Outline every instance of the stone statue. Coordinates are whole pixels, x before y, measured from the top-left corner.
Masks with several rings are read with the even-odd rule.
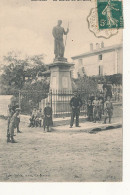
[[[54,27],[52,32],[54,39],[54,50],[55,58],[63,58],[64,56],[64,52],[65,48],[63,40],[63,35],[67,35],[69,31],[68,27],[66,32],[62,26],[61,28],[62,20],[58,20],[58,22],[57,26]]]

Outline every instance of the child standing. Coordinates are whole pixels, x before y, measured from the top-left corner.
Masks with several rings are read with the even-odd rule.
[[[99,99],[99,108],[98,109],[99,121],[101,121],[103,112],[103,103],[102,99]]]
[[[37,109],[35,107],[32,112],[31,118],[29,119],[30,121],[29,127],[35,127],[36,125],[36,121],[37,113]]]
[[[113,106],[111,101],[110,96],[108,96],[106,101],[105,102],[104,107],[104,111],[105,117],[104,122],[105,124],[108,117],[109,119],[109,123],[111,123],[111,119],[113,114]]]
[[[91,100],[88,100],[87,109],[88,121],[93,121],[93,106]]]
[[[40,126],[41,127],[42,120],[43,114],[42,113],[42,109],[39,109],[37,113],[36,122],[36,126]]]
[[[99,112],[99,101],[97,97],[98,96],[95,96],[95,100],[94,98],[92,105],[93,105],[93,115],[94,123],[96,123],[96,120],[99,119],[98,110]]]

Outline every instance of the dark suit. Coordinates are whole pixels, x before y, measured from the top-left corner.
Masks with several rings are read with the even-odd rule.
[[[44,108],[44,123],[43,121],[44,130],[45,130],[46,126],[48,131],[49,131],[49,126],[53,124],[52,117],[52,108],[48,106]]]
[[[76,96],[77,97],[72,97],[71,101],[70,99],[71,113],[71,120],[70,125],[72,128],[74,121],[75,116],[76,118],[76,126],[79,126],[79,120],[80,108],[82,105],[83,104],[81,98],[80,98]]]

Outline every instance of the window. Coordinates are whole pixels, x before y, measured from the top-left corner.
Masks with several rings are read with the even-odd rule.
[[[83,75],[86,75],[85,69],[86,68],[82,67],[82,71]]]
[[[99,60],[102,60],[102,54],[99,55]]]
[[[83,60],[81,59],[79,59],[79,66],[82,66],[83,64]]]
[[[102,76],[103,74],[103,66],[101,65],[99,65],[99,76]]]

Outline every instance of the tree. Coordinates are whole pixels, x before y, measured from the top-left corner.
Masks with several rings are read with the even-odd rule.
[[[24,84],[25,80],[25,75],[24,68],[28,65],[27,60],[28,59],[18,59],[16,55],[14,55],[14,52],[9,52],[7,56],[4,56],[4,64],[2,68],[3,72],[2,76],[1,74],[1,79],[2,93],[5,94],[13,94],[17,93],[18,90],[21,90]]]
[[[95,93],[96,92],[98,88],[97,83],[98,82],[95,82],[91,77],[87,77],[85,74],[82,78],[79,74],[79,77],[76,79],[74,79],[74,89],[72,90],[85,91],[87,92],[85,93],[90,93],[88,94]]]
[[[89,96],[89,95],[94,94],[96,95],[98,91],[98,87],[97,82],[94,81],[93,78],[89,77],[88,78],[84,72],[83,76],[80,76],[79,74],[78,78],[73,80],[73,91],[77,91],[78,93],[81,97],[84,103],[85,103]]]
[[[26,75],[32,75],[32,79],[36,77],[37,73],[40,71],[45,71],[46,69],[46,67],[43,62],[43,56],[41,55],[37,55],[29,57],[24,57],[22,60],[19,55],[14,52],[9,52],[7,56],[4,56],[4,64],[2,67],[3,74],[2,74],[0,79],[1,83],[1,93],[4,94],[14,94],[18,92],[18,91],[22,89],[25,83],[25,79]]]
[[[33,105],[37,105],[45,96],[46,98],[45,90],[49,90],[49,81],[43,78],[40,82],[38,79],[38,75],[43,72],[47,70],[47,69],[43,61],[44,59],[44,55],[27,56],[23,58],[22,58],[17,54],[15,52],[11,52],[6,56],[4,56],[4,63],[2,67],[3,72],[0,78],[1,84],[1,94],[9,95],[13,95],[16,97],[17,101],[19,96],[19,101],[21,101],[21,106],[28,108],[30,106],[29,101],[32,102]]]
[[[24,68],[24,63],[22,62],[21,61],[19,65],[18,62],[16,66],[13,65],[15,64],[9,64],[9,65],[4,67],[4,72],[1,76],[1,78],[2,92],[5,94],[14,94],[16,90],[21,90],[24,84],[25,79]]]
[[[28,57],[28,61],[29,65],[27,66],[25,70],[26,70],[26,76],[29,76],[33,78],[31,79],[35,79],[39,72],[43,72],[47,70],[47,68],[45,64],[44,63],[44,55],[33,55],[35,56]]]
[[[49,80],[45,79],[44,79],[40,81],[36,81],[31,83],[30,81],[26,83],[25,84],[21,92],[22,99],[21,99],[22,101],[21,102],[22,110],[24,113],[31,112],[31,111],[34,106],[37,107],[38,107],[38,105],[40,101],[48,96],[49,88]]]

